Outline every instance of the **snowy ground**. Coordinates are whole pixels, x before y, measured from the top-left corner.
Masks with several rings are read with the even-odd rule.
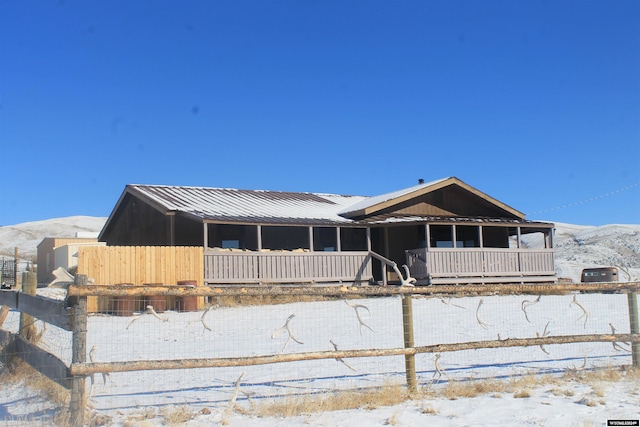
[[[451,381],[552,376],[557,379],[570,370],[615,367],[631,364],[629,351],[618,351],[608,342],[536,347],[465,351],[442,354],[438,363],[443,372],[441,378],[436,371],[435,354],[418,355],[416,362],[420,386],[436,392],[427,398],[383,408],[328,412],[278,419],[231,413],[225,420],[230,426],[387,425],[605,425],[607,419],[640,419],[640,385],[637,380],[622,380],[614,383],[550,382],[526,390],[529,397],[519,398],[512,393],[498,392],[471,398],[452,400],[438,393]],[[114,361],[247,356],[329,350],[333,340],[341,350],[402,347],[401,303],[398,297],[357,300],[370,310],[361,314],[367,328],[359,325],[354,309],[342,301],[333,301],[247,307],[221,307],[208,312],[202,324],[202,312],[180,313],[170,311],[160,315],[166,322],[147,313],[137,318],[99,315],[89,318],[88,348],[95,346],[95,362]],[[97,374],[91,392],[91,403],[97,413],[110,416],[112,426],[124,425],[151,412],[157,415],[139,426],[161,425],[163,409],[188,407],[191,412],[206,411],[185,425],[202,426],[221,423],[225,409],[235,389],[235,381],[244,373],[236,403],[246,410],[268,398],[280,400],[303,394],[319,394],[345,389],[368,388],[404,382],[404,362],[402,357],[347,359],[347,366],[333,359],[247,367],[118,373],[112,373],[105,381]],[[580,295],[575,298],[589,313],[586,322],[572,295],[546,296],[523,312],[521,296],[489,297],[472,297],[450,300],[414,298],[415,345],[529,337],[549,331],[552,335],[610,333],[612,324],[618,333],[629,332],[626,295]],[[23,425],[14,420],[23,417],[34,419],[47,412],[48,404],[19,387],[11,387],[0,401],[0,426]],[[48,328],[41,344],[66,362],[70,359],[69,333]],[[287,340],[287,332],[271,338],[290,314],[297,314],[290,322],[291,333],[303,344]],[[5,329],[16,329],[19,314],[12,312],[5,322]]]

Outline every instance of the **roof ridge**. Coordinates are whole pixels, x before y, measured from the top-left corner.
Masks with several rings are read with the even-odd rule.
[[[245,192],[268,193],[293,194],[304,194],[320,196],[355,197],[370,197],[366,196],[351,194],[343,194],[323,192],[303,191],[282,190],[262,189],[247,189],[228,187],[216,187],[192,185],[178,185],[156,184],[128,184],[127,186],[131,187],[162,188],[182,188],[189,189],[212,190],[237,191]]]

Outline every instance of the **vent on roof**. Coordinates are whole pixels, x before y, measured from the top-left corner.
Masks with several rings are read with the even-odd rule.
[[[418,184],[424,184],[425,182],[423,178],[419,178],[418,180]]]

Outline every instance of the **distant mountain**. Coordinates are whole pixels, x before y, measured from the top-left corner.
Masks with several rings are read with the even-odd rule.
[[[76,233],[92,233],[96,235],[100,232],[107,219],[106,217],[74,216],[38,221],[21,223],[16,225],[0,227],[0,256],[6,256],[13,257],[15,253],[15,248],[18,247],[19,258],[29,260],[36,256],[37,245],[46,237],[76,237]]]
[[[555,250],[556,270],[559,277],[564,277],[579,281],[582,268],[606,266],[621,267],[629,272],[630,277],[623,271],[619,272],[619,281],[640,280],[640,225],[631,225],[615,224],[596,227],[556,223],[555,242]]]
[[[617,224],[595,227],[556,223],[555,242],[555,261],[558,278],[567,278],[573,281],[580,281],[580,273],[583,268],[603,266],[615,266],[625,268],[635,280],[640,280],[640,225],[621,225]],[[30,260],[35,257],[37,245],[46,237],[75,237],[77,233],[99,233],[108,218],[102,217],[72,216],[41,221],[29,222],[11,226],[0,227],[0,256],[13,257],[16,246],[21,259]],[[540,246],[540,242],[534,240],[526,242],[530,247]],[[619,275],[622,282],[630,279],[622,270]]]

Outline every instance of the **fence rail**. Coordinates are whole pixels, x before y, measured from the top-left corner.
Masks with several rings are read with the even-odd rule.
[[[595,342],[605,342],[612,343],[623,342],[640,343],[640,336],[636,334],[598,334],[594,335],[578,335],[482,341],[401,348],[370,350],[325,351],[246,357],[166,360],[73,364],[70,369],[71,375],[89,375],[105,372],[127,372],[149,370],[189,369],[214,367],[237,367],[301,361],[343,358],[353,358],[399,356],[412,356],[422,353],[441,353],[468,350],[539,346],[544,345]]]

